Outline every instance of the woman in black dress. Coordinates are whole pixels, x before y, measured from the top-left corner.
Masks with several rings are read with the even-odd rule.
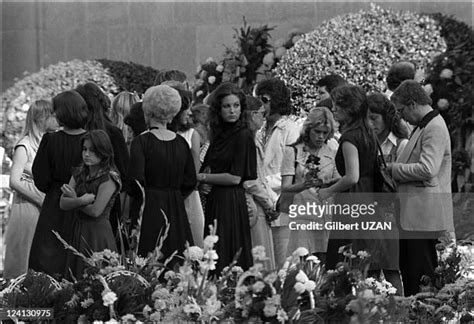
[[[237,264],[246,270],[253,264],[251,251],[252,247],[247,206],[243,182],[257,179],[256,149],[252,134],[243,120],[243,113],[246,109],[245,95],[236,85],[229,83],[222,83],[209,97],[210,110],[211,142],[201,169],[210,168],[210,173],[198,173],[198,181],[213,186],[208,196],[205,209],[205,232],[208,233],[208,226],[217,220],[217,235],[219,239],[216,245],[216,250],[219,257],[217,264],[216,272],[219,273],[224,267],[229,265],[237,252],[241,249]]]
[[[113,125],[108,115],[109,110],[111,106],[111,102],[109,98],[101,89],[98,85],[93,82],[88,82],[78,86],[75,90],[83,97],[87,104],[88,110],[88,120],[86,126],[86,130],[94,130],[99,129],[105,131],[109,137],[114,151],[114,163],[120,175],[121,181],[123,185],[122,190],[123,194],[121,194],[120,199],[116,199],[110,214],[110,221],[115,236],[117,232],[118,225],[122,218],[122,206],[121,201],[125,200],[125,193],[128,182],[126,178],[128,173],[129,152],[121,129]],[[117,238],[117,243],[120,241]]]
[[[134,181],[138,180],[145,190],[145,203],[138,250],[138,254],[145,256],[154,251],[161,235],[165,233],[165,219],[161,209],[166,216],[170,226],[168,235],[161,250],[164,257],[169,257],[175,250],[180,254],[184,251],[186,242],[193,246],[192,234],[185,209],[184,200],[194,189],[196,185],[196,173],[191,152],[189,146],[184,138],[171,131],[167,130],[167,125],[179,111],[181,106],[181,99],[177,90],[165,85],[150,87],[145,93],[143,100],[143,109],[149,130],[135,137],[131,144],[130,179]],[[130,195],[139,198],[141,194],[140,188],[132,183]],[[139,205],[132,208],[140,208]]]
[[[72,168],[78,166],[82,160],[81,151],[82,153],[81,138],[85,132],[84,127],[87,120],[87,106],[83,98],[76,91],[66,91],[53,98],[53,108],[57,121],[63,129],[53,133],[46,133],[41,140],[32,168],[35,186],[46,195],[39,217],[32,244],[29,261],[29,267],[37,271],[41,271],[51,275],[55,274],[66,275],[66,250],[62,244],[51,231],[57,231],[66,242],[71,242],[72,228],[74,222],[72,213],[60,209],[59,202],[61,194],[61,186],[71,178]]]
[[[368,107],[365,91],[359,86],[346,85],[335,88],[331,93],[331,98],[334,104],[334,116],[341,126],[341,136],[339,140],[339,147],[335,159],[337,169],[342,178],[330,187],[319,190],[319,197],[324,200],[331,196],[336,194],[336,203],[353,205],[374,203],[371,199],[371,194],[374,190],[374,167],[376,162],[377,150],[376,139],[371,129],[366,126],[366,119]],[[331,231],[328,246],[326,269],[334,269],[338,261],[342,261],[343,256],[338,251],[340,246],[352,243],[353,253],[373,247],[368,240],[357,239],[359,234],[352,231]],[[338,215],[333,215],[333,221],[347,223],[351,222],[351,215]],[[369,253],[373,254],[371,249]]]
[[[328,188],[319,190],[320,199],[324,199],[336,193],[336,203],[343,204],[366,206],[377,203],[374,194],[374,172],[377,161],[377,139],[367,122],[368,103],[365,91],[359,86],[342,86],[334,89],[331,93],[331,98],[334,104],[334,117],[342,124],[340,142],[335,160],[337,169],[343,178]],[[370,270],[368,275],[379,278],[380,269],[398,269],[398,246],[392,246],[391,241],[384,238],[384,231],[366,231],[359,227],[359,231],[331,231],[329,243],[326,268],[334,269],[338,261],[342,261],[342,254],[338,253],[340,246],[351,243],[353,253],[364,250],[370,253]],[[362,215],[355,221],[360,225],[364,221],[382,220],[381,209],[376,206],[374,216]],[[333,221],[345,223],[350,223],[351,215],[334,215]],[[385,254],[389,251],[396,257],[388,259]],[[397,282],[393,281],[394,286],[398,286]]]

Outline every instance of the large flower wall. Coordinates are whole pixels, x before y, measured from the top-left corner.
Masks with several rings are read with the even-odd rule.
[[[420,67],[427,67],[434,58],[446,50],[446,44],[440,32],[439,24],[432,17],[411,12],[402,12],[383,9],[372,4],[370,10],[352,13],[336,17],[323,23],[313,31],[304,35],[282,59],[274,70],[275,74],[289,85],[293,93],[293,103],[297,111],[309,109],[315,105],[317,94],[316,82],[323,76],[334,73],[341,75],[352,84],[358,84],[369,90],[385,91],[385,77],[392,63],[402,60],[409,60],[414,62]]]

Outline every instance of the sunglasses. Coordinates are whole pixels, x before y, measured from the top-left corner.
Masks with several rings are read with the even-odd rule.
[[[259,99],[265,104],[269,103],[271,100],[270,98],[264,96],[260,96]]]

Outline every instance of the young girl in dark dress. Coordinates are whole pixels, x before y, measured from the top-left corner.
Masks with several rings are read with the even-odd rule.
[[[120,129],[113,124],[108,115],[111,104],[109,97],[104,93],[98,85],[93,82],[89,82],[79,85],[76,90],[86,101],[88,109],[88,120],[85,127],[88,130],[100,129],[105,131],[109,137],[113,148],[115,165],[120,175],[123,185],[121,199],[116,199],[110,215],[110,220],[115,236],[117,233],[118,225],[121,221],[122,217],[122,207],[121,203],[125,198],[125,193],[127,184],[127,180],[129,157],[129,152],[121,129]],[[118,237],[115,241],[119,242]]]
[[[74,210],[77,216],[73,229],[74,230],[71,243],[77,250],[88,257],[94,252],[98,252],[108,249],[112,251],[117,251],[115,240],[109,220],[109,216],[115,199],[121,187],[121,181],[113,162],[113,150],[108,136],[103,130],[93,130],[82,137],[82,152],[83,164],[74,170],[69,184],[65,184],[61,187],[62,195],[60,201],[60,207],[64,210]],[[71,256],[68,260],[68,267],[75,277],[81,277],[85,265],[77,257]]]
[[[41,271],[51,275],[56,274],[64,275],[66,268],[66,251],[63,245],[52,232],[53,230],[59,233],[63,239],[70,243],[72,235],[73,214],[60,209],[59,202],[61,194],[61,186],[69,181],[73,167],[78,166],[81,162],[81,137],[86,132],[83,128],[87,120],[87,106],[83,98],[76,91],[66,91],[53,98],[53,110],[59,125],[64,128],[60,131],[44,134],[41,141],[32,167],[32,171],[35,185],[38,189],[46,194],[38,220],[30,252],[29,267],[37,271]]]
[[[217,220],[217,233],[219,240],[216,245],[216,250],[219,257],[216,269],[217,275],[226,266],[231,263],[236,253],[241,249],[237,264],[247,270],[253,263],[251,252],[252,247],[249,222],[249,218],[243,182],[257,179],[257,172],[256,149],[252,133],[243,121],[243,113],[246,109],[245,95],[236,85],[229,83],[222,83],[209,97],[211,122],[211,142],[202,166],[202,170],[209,166],[211,173],[198,173],[198,182],[213,186],[207,198],[205,210],[205,231],[209,232],[208,226]]]

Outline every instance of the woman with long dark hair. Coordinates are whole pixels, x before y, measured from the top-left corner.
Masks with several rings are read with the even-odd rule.
[[[198,181],[213,186],[208,196],[205,209],[205,230],[208,231],[208,226],[217,220],[217,234],[219,238],[216,247],[219,258],[217,264],[217,273],[232,262],[235,255],[240,251],[237,263],[246,270],[253,264],[251,252],[252,247],[247,206],[243,182],[257,178],[256,149],[252,133],[243,120],[243,114],[246,110],[246,102],[244,92],[233,83],[223,83],[212,93],[209,99],[210,109],[210,118],[211,138],[210,145],[201,169],[209,168],[211,173],[198,173]]]

